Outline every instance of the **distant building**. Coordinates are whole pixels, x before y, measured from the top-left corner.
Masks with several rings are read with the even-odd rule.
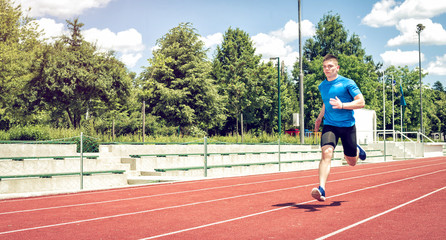
[[[361,144],[367,144],[372,143],[376,140],[377,120],[376,113],[374,110],[364,109],[356,109],[355,111],[354,109],[354,114],[356,122],[357,138],[358,143]]]

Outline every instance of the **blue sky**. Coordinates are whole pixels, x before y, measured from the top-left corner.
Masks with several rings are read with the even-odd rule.
[[[291,68],[298,55],[298,0],[292,0],[219,0],[62,0],[52,1],[44,0],[16,0],[26,8],[31,7],[30,16],[34,17],[47,37],[57,36],[66,32],[65,19],[77,18],[86,25],[83,27],[85,39],[97,43],[103,50],[114,50],[131,71],[140,73],[143,67],[148,66],[147,59],[152,57],[151,51],[156,45],[156,41],[181,22],[191,22],[210,49],[209,56],[213,55],[216,45],[221,43],[222,36],[229,27],[238,28],[250,34],[258,53],[265,59],[278,56]],[[355,33],[360,37],[367,54],[372,55],[375,62],[383,62],[385,66],[393,65],[400,66],[408,65],[411,70],[418,66],[418,40],[416,32],[416,24],[421,23],[427,27],[421,34],[422,69],[430,73],[422,82],[432,85],[436,81],[440,81],[446,87],[446,0],[301,0],[302,4],[302,24],[303,42],[314,34],[316,24],[327,13],[339,14],[349,34]]]

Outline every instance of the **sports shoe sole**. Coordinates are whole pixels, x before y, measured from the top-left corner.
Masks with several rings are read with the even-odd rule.
[[[321,192],[317,189],[319,188],[313,188],[311,193],[312,197],[319,201],[325,201],[325,197],[321,195]]]

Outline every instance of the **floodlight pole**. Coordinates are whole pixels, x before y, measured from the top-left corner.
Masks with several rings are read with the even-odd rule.
[[[278,92],[278,124],[278,128],[279,138],[281,135],[281,109],[280,92],[281,92],[280,87],[281,86],[280,81],[280,58],[278,57],[273,57],[275,58],[270,58],[270,60],[276,60],[277,58],[277,62],[278,80],[278,86],[277,84]]]
[[[420,93],[420,130],[424,135],[423,122],[423,117],[422,98],[422,83],[421,64],[421,54],[420,35],[421,31],[425,29],[425,25],[424,27],[421,23],[417,25],[417,31],[416,31],[418,35],[419,56],[419,75]],[[423,142],[423,137],[421,134],[421,142]]]
[[[300,115],[299,119],[300,131],[300,143],[304,145],[304,133],[305,135],[304,128],[305,130],[304,123],[304,85],[303,83],[304,79],[302,67],[302,47],[301,26],[301,1],[299,0],[298,3],[298,10],[299,38],[299,86],[300,102],[299,100],[300,108]]]

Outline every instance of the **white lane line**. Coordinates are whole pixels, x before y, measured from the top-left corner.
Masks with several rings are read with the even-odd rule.
[[[271,190],[267,191],[234,196],[192,203],[180,205],[166,207],[160,208],[120,214],[107,216],[88,219],[74,221],[55,224],[41,226],[8,231],[0,232],[0,235],[3,235],[13,233],[47,228],[67,225],[88,222],[107,219],[140,214],[158,211],[189,206],[190,206],[208,203],[245,197],[281,191],[295,189],[303,187],[313,186],[316,182],[311,184],[303,185],[293,187],[278,189]],[[371,176],[379,175],[394,172],[424,167],[419,165],[418,167],[396,170],[383,173],[379,173],[348,178],[335,180],[330,182],[337,182],[360,178]],[[369,187],[363,189],[368,189],[402,181],[436,173],[446,171],[446,169],[438,171],[407,178],[399,180]],[[362,189],[332,196],[339,196],[347,194],[358,191]],[[259,216],[263,212],[254,214]],[[237,219],[247,218],[244,216]],[[430,166],[439,165],[440,164],[434,164]],[[232,219],[227,221],[233,221]],[[273,211],[270,210],[266,212]],[[286,208],[290,206],[284,207]]]
[[[189,184],[193,184],[198,183],[202,181],[210,182],[211,181],[216,181],[229,180],[241,178],[256,177],[275,175],[280,175],[286,172],[276,172],[278,173],[261,174],[257,175],[243,176],[239,176],[220,178],[209,179],[193,180],[189,181],[172,183],[164,184],[151,185],[143,186],[127,187],[105,190],[88,190],[81,192],[73,192],[61,193],[56,195],[42,196],[31,197],[27,198],[7,199],[0,199],[0,203],[5,202],[20,202],[38,200],[46,199],[51,198],[72,198],[75,194],[75,196],[79,196],[105,193],[121,191],[138,190],[143,189],[152,188],[174,184],[178,185]],[[337,174],[368,170],[371,169],[375,169],[392,167],[397,165],[383,165],[385,166],[380,166],[363,169],[356,169],[351,171],[347,171],[331,174]],[[403,161],[405,166],[410,160],[410,164],[414,164],[413,162],[417,162],[421,159],[411,159]],[[430,162],[434,161],[438,161],[438,159],[428,159]],[[381,165],[386,163],[385,161],[380,163],[375,163]],[[400,163],[395,161],[390,163]],[[126,198],[122,200],[127,200]]]
[[[127,213],[108,216],[94,218],[63,223],[48,225],[36,227],[21,229],[3,232],[0,232],[0,235],[18,232],[47,228],[66,225],[80,223],[93,221],[113,218],[133,215],[152,212],[171,209],[196,205],[215,202],[220,201],[233,199],[237,198],[257,195],[262,194],[270,193],[280,191],[293,189],[301,187],[306,187],[314,185],[314,183],[312,184],[304,185],[296,187],[292,187],[280,189],[271,190],[263,192],[259,192],[255,193],[240,195],[228,197],[204,201],[185,204],[165,207],[161,208],[147,210]]]
[[[326,239],[335,235],[342,232],[357,226],[364,223],[381,216],[408,205],[416,201],[420,200],[429,196],[433,194],[446,189],[446,186],[429,193],[417,198],[397,206],[386,211],[380,213],[368,218],[348,226],[338,230],[326,235],[316,239],[317,240],[321,240]]]
[[[308,175],[304,176],[276,179],[255,182],[245,183],[230,185],[199,189],[167,193],[144,196],[117,199],[93,202],[58,206],[32,209],[20,210],[5,212],[0,213],[0,215],[4,215],[22,213],[34,212],[36,211],[51,210],[63,208],[76,207],[93,205],[100,204],[111,203],[115,202],[126,201],[142,199],[157,197],[172,195],[178,194],[182,194],[195,192],[212,190],[249,185],[259,184],[271,182],[292,180],[293,179],[297,179],[318,176],[316,175]],[[332,173],[332,175],[349,173],[379,168],[384,168],[380,166],[379,167],[360,169],[353,170],[335,173]],[[420,167],[433,166],[431,165],[424,165]],[[443,164],[443,163],[434,164],[434,165]],[[402,170],[411,169],[407,168],[405,169],[400,169]]]
[[[297,205],[307,204],[308,203],[314,202],[317,200],[312,200],[304,202],[290,206],[287,206],[269,210],[252,214],[247,215],[235,218],[225,220],[212,223],[199,226],[180,230],[163,234],[158,235],[141,239],[139,240],[146,240],[158,238],[172,235],[184,232],[195,230],[212,226],[220,224],[222,224],[234,221],[243,219],[260,215],[268,213],[282,210]]]
[[[298,205],[301,205],[306,204],[310,202],[314,202],[317,200],[313,200],[309,201],[303,202],[300,203],[275,209],[265,211],[256,213],[235,218],[225,220],[208,224],[195,227],[191,228],[184,229],[172,232],[167,233],[140,239],[141,240],[145,240],[158,238],[176,234],[184,232],[203,228],[224,223],[230,222],[243,219],[268,213],[285,209]],[[439,170],[434,172],[423,174],[402,179],[394,181],[376,185],[343,193],[331,196],[326,198],[331,198],[345,195],[374,188],[376,188],[387,185],[404,181],[413,179],[446,171],[446,169],[442,170]]]
[[[86,203],[68,205],[49,207],[24,210],[20,210],[0,213],[0,215],[4,215],[18,213],[22,213],[38,211],[48,210],[71,207],[86,206],[91,205],[109,203],[116,202],[133,200],[149,198],[165,196],[179,194],[183,194],[204,191],[213,190],[227,188],[242,186],[272,182],[278,181],[282,181],[296,179],[301,178],[314,177],[318,175],[308,175],[308,176],[277,179],[254,182],[248,183],[244,183],[231,185],[214,187],[206,188],[191,190],[175,192],[158,194],[146,196],[133,197],[129,198],[118,199],[102,201]]]

